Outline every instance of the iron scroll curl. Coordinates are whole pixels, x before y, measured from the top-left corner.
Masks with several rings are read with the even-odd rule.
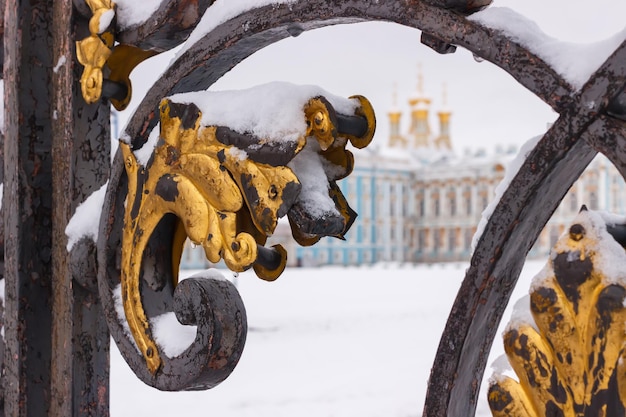
[[[149,319],[168,313],[174,313],[181,324],[197,326],[196,337],[189,347],[175,357],[164,356],[158,372],[154,374],[149,371],[127,326],[119,296],[114,295],[120,292],[122,227],[115,227],[115,218],[122,218],[125,196],[124,190],[129,186],[120,153],[114,160],[110,183],[118,186],[108,188],[101,223],[102,230],[107,232],[98,241],[98,258],[100,265],[107,265],[99,270],[98,283],[100,296],[111,334],[126,361],[136,375],[145,383],[161,390],[173,391],[207,389],[219,384],[232,372],[242,353],[247,331],[247,325],[245,307],[235,287],[223,277],[210,274],[180,281],[175,289],[171,278],[172,258],[163,253],[158,241],[173,240],[174,217],[165,218],[159,231],[148,244],[143,258],[144,274],[150,281],[141,280],[141,294],[147,309],[146,314]]]
[[[279,218],[288,214],[295,238],[303,245],[311,245],[325,235],[341,237],[350,226],[355,215],[334,182],[352,172],[354,159],[345,147],[348,142],[359,148],[367,146],[373,137],[375,126],[374,112],[366,98],[357,96],[347,101],[356,114],[339,114],[326,98],[312,97],[300,111],[307,127],[302,136],[292,142],[276,143],[248,134],[240,134],[225,127],[201,126],[201,111],[193,104],[180,104],[166,98],[161,104],[159,138],[148,161],[139,161],[129,144],[122,142],[114,163],[114,170],[107,192],[102,226],[106,232],[99,240],[100,264],[108,266],[99,273],[99,290],[113,337],[130,366],[145,383],[164,390],[206,389],[216,385],[232,372],[243,350],[246,333],[245,308],[234,286],[222,277],[211,273],[179,281],[178,270],[183,244],[186,237],[203,248],[210,261],[217,262],[222,258],[231,270],[239,272],[252,267],[261,279],[275,280],[286,265],[286,252],[279,246],[264,248],[268,234],[272,234]],[[302,158],[321,158],[327,166],[329,201],[336,205],[337,210],[318,218],[303,205],[299,179],[287,164],[302,152]],[[173,356],[166,352],[165,340],[157,340],[155,326],[161,316],[174,313],[181,324],[198,326],[195,339],[184,351]]]

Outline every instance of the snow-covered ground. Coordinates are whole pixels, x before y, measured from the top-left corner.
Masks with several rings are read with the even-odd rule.
[[[463,264],[442,264],[429,266],[382,265],[365,268],[348,268],[288,269],[275,283],[260,281],[251,273],[239,274],[238,287],[246,305],[249,325],[248,339],[241,361],[231,376],[219,386],[209,391],[172,393],[158,391],[145,385],[134,376],[113,345],[111,355],[111,415],[116,417],[145,415],[160,416],[304,417],[311,416],[408,417],[421,415],[430,369],[447,315],[467,265]],[[529,262],[523,272],[511,301],[516,300],[527,293],[532,277],[541,269],[543,262]],[[484,393],[482,394],[477,416],[490,416]],[[492,359],[502,353],[502,341],[498,336],[492,351]],[[501,328],[510,317],[510,310],[505,315]]]

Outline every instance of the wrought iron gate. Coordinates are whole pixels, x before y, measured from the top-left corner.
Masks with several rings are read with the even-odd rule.
[[[529,249],[569,188],[599,151],[626,175],[625,103],[626,43],[622,43],[581,88],[575,88],[529,48],[468,16],[489,6],[490,0],[268,1],[219,23],[182,52],[147,93],[126,127],[121,150],[109,164],[109,101],[122,110],[132,93],[127,75],[140,60],[182,44],[214,2],[207,0],[165,1],[140,25],[126,28],[116,22],[114,4],[105,0],[29,1],[3,0],[3,75],[5,94],[3,233],[6,292],[3,320],[5,336],[2,388],[5,415],[108,415],[108,354],[109,330],[139,379],[165,390],[208,388],[226,377],[236,363],[245,337],[245,316],[241,301],[228,285],[215,280],[176,285],[174,243],[162,246],[150,235],[142,241],[142,230],[154,231],[162,241],[179,242],[183,215],[149,218],[151,228],[137,229],[139,207],[146,204],[142,194],[160,196],[155,210],[171,213],[182,189],[175,184],[173,163],[182,161],[185,135],[199,135],[199,109],[161,100],[173,94],[204,90],[253,52],[279,40],[328,25],[384,20],[422,30],[422,43],[440,53],[453,53],[458,46],[502,68],[561,115],[531,152],[501,198],[483,233],[448,319],[434,363],[426,399],[424,416],[466,416],[475,410],[478,391],[494,334]],[[247,203],[247,212],[233,221],[249,222],[227,230],[246,231],[254,241],[232,239],[218,249],[207,249],[207,254],[230,256],[234,269],[256,265],[258,275],[272,280],[285,256],[279,249],[262,248],[273,221],[293,206],[293,180],[283,178],[280,189],[268,184],[269,200],[261,204],[245,192],[260,188],[240,180],[237,185]],[[343,113],[321,98],[319,103],[308,102],[310,132],[320,142],[322,157],[343,167],[346,176],[352,167],[345,151],[346,137],[357,147],[366,146],[373,133],[373,113],[363,98],[354,113]],[[160,358],[144,318],[162,311],[176,311],[180,321],[199,324],[201,337],[183,359]],[[96,246],[94,239],[81,239],[68,251],[65,229],[77,206],[109,180]],[[142,148],[159,122],[163,144],[162,166],[152,171],[136,161],[131,151]],[[222,129],[209,138],[203,152],[237,144],[250,148],[263,144]],[[279,160],[266,159],[275,149],[260,152],[256,161],[279,170],[304,147],[303,143],[285,151]],[[350,223],[351,211],[340,194],[332,196],[341,213],[331,234],[340,235]],[[318,233],[304,227],[304,215],[293,221],[296,236],[305,244],[313,243]],[[121,284],[127,319],[116,314],[114,292],[124,272],[132,284]],[[239,165],[216,149],[215,156],[233,179]],[[245,243],[255,253],[245,262],[238,258]],[[328,132],[316,127],[328,123],[334,135],[325,146]],[[135,245],[144,245],[137,255],[121,253]],[[126,195],[134,193],[136,204],[125,203]],[[219,208],[217,216],[227,218],[228,208]],[[150,185],[150,175],[166,179]]]

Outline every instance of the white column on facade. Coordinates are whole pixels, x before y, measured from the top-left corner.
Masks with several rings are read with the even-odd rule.
[[[383,218],[383,226],[382,230],[384,250],[384,260],[391,260],[391,247],[392,243],[390,238],[391,224],[390,201],[391,197],[390,192],[390,182],[388,178],[384,178],[382,182],[383,192],[383,197],[382,201],[383,213],[382,220]]]
[[[479,184],[479,176],[476,172],[470,187],[472,198],[472,217],[477,218],[475,219],[480,219],[481,214],[483,209],[480,209],[480,202],[478,190]]]

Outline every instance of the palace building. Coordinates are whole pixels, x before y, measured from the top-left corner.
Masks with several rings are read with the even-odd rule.
[[[324,238],[312,247],[301,247],[291,238],[289,224],[283,218],[269,244],[281,243],[289,254],[288,266],[343,265],[365,265],[379,262],[424,263],[470,261],[473,241],[484,211],[496,195],[496,189],[504,178],[509,164],[517,158],[517,148],[497,148],[491,153],[481,150],[458,153],[453,149],[450,135],[451,111],[445,107],[437,110],[434,116],[431,112],[431,99],[423,95],[421,75],[416,93],[409,98],[410,112],[407,130],[403,130],[402,121],[403,113],[395,106],[388,112],[389,134],[386,145],[370,146],[355,152],[355,167],[353,173],[338,184],[358,217],[343,241],[335,238]],[[625,213],[624,202],[616,197],[623,195],[626,185],[616,168],[604,157],[598,155],[569,191],[545,228],[530,253],[530,257],[545,256],[583,204],[593,210],[604,210],[617,213]],[[182,262],[182,267],[199,268],[206,266],[202,249],[186,250]],[[431,129],[431,119],[436,119],[437,129]],[[380,144],[385,139],[377,137],[373,141]]]

